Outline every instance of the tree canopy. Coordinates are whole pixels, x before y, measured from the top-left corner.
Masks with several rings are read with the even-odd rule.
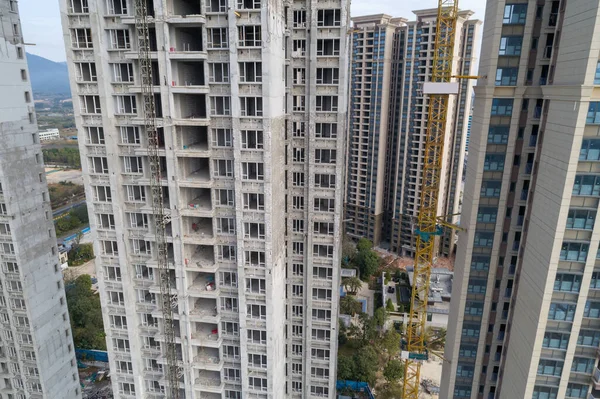
[[[100,297],[91,290],[92,284],[90,275],[81,275],[74,280],[70,281],[65,284],[66,297],[75,347],[79,349],[91,349],[106,350],[105,336],[100,301]]]

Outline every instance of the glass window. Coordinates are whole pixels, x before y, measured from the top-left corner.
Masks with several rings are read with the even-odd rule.
[[[550,332],[546,332],[544,336],[543,345],[544,348],[557,349],[562,349],[566,351],[570,335],[568,333]]]
[[[507,36],[501,38],[500,44],[499,55],[502,56],[518,56],[521,54],[522,42],[522,36]]]
[[[600,176],[588,175],[576,175],[572,194],[580,196],[600,196]]]
[[[594,358],[588,358],[574,356],[571,371],[574,372],[591,374],[593,370],[594,366],[595,360]],[[569,396],[571,395],[566,395]]]
[[[487,282],[487,280],[479,278],[470,278],[468,284],[468,293],[481,294],[485,294],[486,290]]]
[[[582,142],[582,146],[580,152],[579,161],[596,161],[600,160],[600,140],[596,139],[584,139]]]
[[[500,195],[502,181],[485,180],[483,181],[482,182],[481,193],[481,197],[489,197],[498,198]]]
[[[537,374],[543,375],[560,376],[562,372],[563,362],[558,360],[548,359],[540,359],[538,367]]]
[[[527,11],[527,4],[506,4],[504,9],[503,24],[525,24]]]
[[[596,330],[581,329],[578,337],[577,344],[578,345],[596,347],[600,346],[600,331]]]
[[[579,209],[570,209],[568,215],[566,226],[567,229],[575,229],[592,230],[594,226],[597,211],[593,210]]]
[[[584,317],[591,318],[600,318],[600,302],[595,302],[587,301],[584,310]]]
[[[590,289],[600,289],[600,272],[594,272],[593,271],[590,285]]]
[[[560,254],[560,260],[581,262],[585,262],[587,258],[587,254],[589,249],[589,244],[585,243],[569,242],[563,242]]]
[[[596,71],[595,70],[594,84],[596,85],[600,85],[600,60],[597,64]]]
[[[504,168],[505,154],[501,153],[495,153],[497,154],[491,153],[493,154],[486,154],[484,162],[484,171],[502,171]]]
[[[483,314],[483,308],[484,304],[483,302],[475,301],[466,301],[465,310],[465,315],[469,315],[480,316]]]
[[[590,102],[589,104],[587,117],[586,119],[586,123],[589,124],[600,124],[600,102]]]
[[[477,222],[486,223],[495,223],[497,218],[497,213],[498,209],[495,207],[479,207],[477,218]]]
[[[567,385],[566,396],[566,397],[573,398],[587,398],[588,390],[588,385],[579,384],[575,383],[570,383]]]
[[[514,67],[506,67],[502,68],[498,67],[497,69],[495,83],[496,86],[516,86],[517,84],[518,68]]]
[[[534,388],[534,393],[533,391],[532,399],[557,399],[558,387],[538,386],[536,385]]]
[[[494,232],[477,232],[475,233],[474,242],[474,246],[477,247],[484,247],[491,248],[493,244]]]
[[[492,107],[491,114],[493,116],[511,116],[512,114],[513,103],[513,99],[495,98],[492,103]]]
[[[489,269],[490,261],[490,256],[486,255],[473,255],[471,263],[471,270],[483,270],[485,271]]]
[[[582,276],[577,274],[557,273],[556,278],[554,284],[554,291],[571,292],[579,292],[581,284]]]
[[[576,305],[567,303],[555,303],[551,303],[549,312],[548,319],[552,320],[567,321],[573,321],[574,313],[575,313]]]
[[[507,144],[508,140],[510,126],[490,126],[488,134],[488,144]]]

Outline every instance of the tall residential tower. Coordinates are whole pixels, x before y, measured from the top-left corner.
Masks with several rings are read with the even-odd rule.
[[[0,389],[2,398],[24,399],[29,398],[81,398],[75,355],[58,253],[48,190],[46,182],[23,37],[16,1],[0,0],[0,135],[2,142],[0,149],[0,278]]]
[[[147,5],[159,143],[164,209],[170,220],[166,228],[180,397],[210,399],[335,397],[339,268],[347,99],[349,1],[345,0],[306,1],[260,0],[147,0]],[[85,182],[97,256],[97,269],[116,397],[162,397],[165,390],[165,339],[158,278],[157,247],[150,184],[154,166],[149,164],[135,23],[134,0],[62,0],[61,9]]]
[[[600,269],[598,208],[600,199],[600,48],[600,5],[597,0],[557,1],[487,1],[486,20],[479,75],[485,75],[477,85],[461,224],[468,230],[460,234],[456,264],[450,319],[456,321],[448,331],[441,394],[442,398],[600,398],[599,346],[600,342]]]
[[[383,14],[353,18],[351,105],[346,203],[346,232],[354,238],[367,237],[376,244],[386,242],[392,251],[407,256],[414,254],[414,225],[420,205],[420,185],[424,153],[424,131],[427,125],[428,101],[421,91],[422,83],[429,80],[432,68],[437,8],[415,11],[416,21],[391,17]],[[458,214],[461,194],[460,185],[464,162],[466,133],[471,99],[472,81],[463,80],[459,95],[452,98],[447,126],[446,153],[443,162],[443,183],[440,192],[440,215]],[[456,75],[472,75],[480,21],[469,19],[474,13],[470,11],[460,11],[455,40],[454,69]],[[440,253],[447,255],[452,252],[454,240],[451,233],[441,241]]]

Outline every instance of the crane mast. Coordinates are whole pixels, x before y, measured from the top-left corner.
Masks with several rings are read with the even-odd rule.
[[[171,295],[171,286],[168,256],[168,250],[165,235],[166,226],[169,221],[169,216],[164,211],[164,201],[159,151],[160,146],[156,124],[156,107],[153,89],[153,74],[150,53],[150,38],[148,24],[147,0],[135,0],[135,24],[138,42],[138,52],[141,90],[143,102],[143,116],[146,136],[148,140],[148,156],[150,167],[150,180],[152,196],[152,204],[156,237],[160,292],[161,298],[160,303],[163,319],[164,344],[163,351],[166,361],[165,377],[168,382],[165,394],[168,399],[179,399],[179,372],[177,360],[173,319],[173,309],[177,304],[177,295]]]
[[[433,90],[429,96],[429,104],[420,205],[416,233],[416,248],[410,312],[407,328],[407,350],[409,354],[405,361],[403,399],[418,399],[420,382],[420,370],[422,360],[427,358],[427,349],[425,340],[427,313],[427,304],[436,236],[441,234],[442,228],[438,220],[438,199],[439,195],[446,126],[449,102],[449,95]],[[458,0],[438,0],[438,9],[432,75],[430,81],[434,83],[450,83],[452,76],[452,63],[458,11]]]

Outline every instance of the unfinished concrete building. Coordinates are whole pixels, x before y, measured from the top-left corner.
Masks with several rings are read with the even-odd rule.
[[[340,246],[347,98],[349,1],[344,0],[306,1],[258,0],[148,1],[155,98],[163,183],[164,211],[172,220],[166,227],[179,372],[180,397],[209,399],[334,397],[335,391]],[[120,398],[163,398],[166,387],[163,324],[156,255],[157,247],[151,196],[148,141],[144,127],[133,0],[61,0],[61,10],[87,196],[95,239],[100,290],[115,394]]]
[[[0,398],[5,399],[80,398],[78,374],[58,253],[48,190],[45,177],[31,87],[20,20],[16,1],[0,0],[0,135],[2,142],[0,149],[0,278]]]
[[[382,243],[398,254],[412,256],[414,252],[414,228],[420,205],[422,168],[424,161],[425,130],[427,126],[428,100],[421,92],[422,83],[430,80],[433,58],[434,30],[438,9],[414,10],[417,19],[413,21],[381,14],[353,18],[351,108],[348,153],[346,207],[346,232],[353,238],[367,237],[377,245]],[[458,96],[452,98],[447,126],[446,154],[443,163],[442,179],[439,215],[451,215],[459,212],[467,125],[471,100],[472,82],[463,79]],[[454,69],[456,75],[472,75],[477,37],[481,21],[470,19],[472,11],[464,10],[459,13],[455,42]],[[440,241],[440,253],[447,255],[452,252],[455,239],[449,231]],[[448,217],[449,222],[457,222],[457,217]]]

